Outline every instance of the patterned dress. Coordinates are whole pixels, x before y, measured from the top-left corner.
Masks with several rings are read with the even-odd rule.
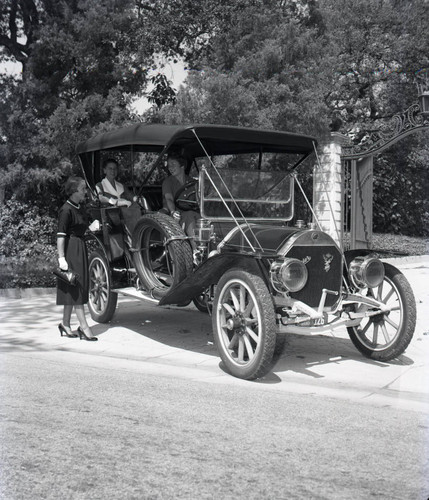
[[[68,200],[59,210],[58,223],[58,231],[57,236],[65,236],[65,258],[70,268],[78,274],[77,284],[73,286],[66,283],[61,280],[57,279],[57,305],[82,305],[87,303],[89,294],[88,259],[86,245],[83,238],[88,225],[88,219],[85,209]]]

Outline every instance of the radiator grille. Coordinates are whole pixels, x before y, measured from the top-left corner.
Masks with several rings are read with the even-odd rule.
[[[305,286],[301,291],[289,294],[293,298],[299,300],[312,307],[318,307],[323,289],[340,292],[342,279],[342,257],[340,252],[337,247],[333,245],[321,246],[302,246],[298,245],[292,247],[287,253],[286,257],[296,258],[306,263],[308,274],[308,280]],[[324,305],[331,308],[339,299],[339,295],[333,295],[329,294]]]

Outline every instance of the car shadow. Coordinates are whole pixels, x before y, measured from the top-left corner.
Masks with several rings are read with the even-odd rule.
[[[138,302],[131,300],[118,303],[118,308],[112,321],[107,324],[95,324],[91,327],[100,340],[97,344],[102,348],[103,336],[108,340],[108,335],[114,335],[115,343],[118,335],[122,335],[123,331],[115,331],[116,326],[169,347],[212,356],[218,358],[218,354],[213,342],[213,336],[210,316],[199,311],[192,305],[183,308],[172,306],[159,307],[154,305],[146,305],[140,306]],[[414,364],[413,360],[403,355],[388,363],[381,362],[365,358],[354,346],[348,338],[342,338],[325,335],[305,336],[294,334],[288,334],[282,353],[277,356],[269,373],[257,383],[274,384],[282,381],[277,374],[285,374],[291,372],[302,374],[312,379],[324,378],[316,368],[325,365],[340,365],[350,360],[360,362],[363,371],[366,365],[376,366],[384,369],[390,365],[407,366]],[[57,326],[61,316],[61,309],[52,302],[40,297],[27,302],[23,300],[8,304],[1,308],[2,330],[0,352],[35,351],[62,351],[75,350],[78,344],[80,349],[85,343],[60,337]],[[219,368],[226,371],[220,361]]]
[[[141,309],[136,308],[136,301],[120,304],[111,322],[107,324],[96,324],[91,328],[101,341],[103,336],[113,332],[116,327],[124,328],[143,337],[172,348],[214,356],[218,356],[213,340],[211,318],[209,314],[201,312],[191,305],[185,307],[167,306],[162,307],[144,304]]]
[[[391,365],[409,366],[414,364],[413,360],[405,355],[402,355],[395,359],[389,362],[383,362],[366,358],[357,350],[349,339],[345,338],[334,337],[326,335],[303,336],[296,334],[289,334],[286,339],[283,351],[276,361],[272,369],[272,373],[285,373],[289,371],[305,375],[313,379],[324,378],[325,376],[318,373],[317,368],[324,365],[340,365],[351,360],[355,361],[362,365],[362,370],[365,370],[365,365],[375,366],[383,369],[387,368]]]
[[[93,328],[97,334],[106,332],[117,324],[138,334],[167,346],[217,357],[218,354],[213,342],[213,336],[210,316],[195,309],[192,305],[182,308],[173,306],[159,307],[155,306],[147,307],[135,316],[133,312],[125,306],[119,309],[110,325],[97,325]],[[325,335],[304,336],[296,334],[288,334],[282,353],[275,358],[272,368],[268,374],[257,381],[258,383],[273,384],[281,382],[280,378],[277,374],[291,372],[302,374],[313,379],[324,378],[316,369],[323,365],[339,365],[350,359],[361,363],[363,371],[366,365],[377,366],[383,369],[393,364],[406,366],[414,364],[413,360],[404,355],[388,363],[381,362],[365,358],[354,346],[348,338],[342,338]],[[223,363],[219,361],[219,368],[226,373],[229,373]]]

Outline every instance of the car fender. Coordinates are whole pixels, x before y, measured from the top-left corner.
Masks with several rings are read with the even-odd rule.
[[[211,285],[215,285],[226,270],[237,268],[256,273],[260,275],[262,274],[265,280],[265,273],[261,273],[261,264],[260,259],[250,256],[237,253],[222,253],[206,260],[181,282],[170,289],[166,295],[159,300],[159,305],[176,304],[184,303],[199,295]]]
[[[351,250],[348,250],[344,251],[344,255],[347,267],[348,268],[353,259],[359,256],[364,256],[369,255],[374,253],[374,251],[373,250],[365,249],[355,249]]]

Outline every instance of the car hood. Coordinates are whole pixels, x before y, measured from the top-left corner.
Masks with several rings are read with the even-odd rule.
[[[257,252],[261,251],[265,254],[271,254],[276,255],[280,253],[282,249],[290,238],[297,233],[302,232],[302,230],[297,228],[272,225],[268,225],[250,224],[250,227],[241,225],[242,232],[237,227],[227,240],[224,246],[225,251],[254,252],[250,246],[249,242]]]

